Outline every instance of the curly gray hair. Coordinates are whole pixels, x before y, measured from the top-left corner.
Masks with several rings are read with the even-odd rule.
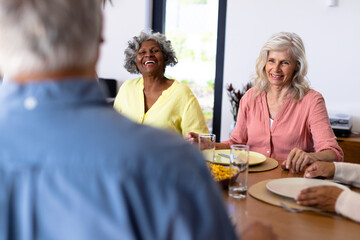
[[[304,95],[306,94],[309,89],[309,82],[305,79],[306,77],[308,66],[306,58],[304,45],[302,40],[297,34],[288,32],[280,32],[271,36],[268,40],[263,46],[261,50],[258,58],[256,62],[256,73],[254,77],[254,85],[258,92],[264,91],[268,90],[270,84],[267,78],[266,72],[265,68],[269,52],[270,51],[278,51],[287,50],[295,60],[297,64],[297,71],[295,72],[291,82],[291,87],[289,91],[293,94],[294,99],[301,100]]]
[[[159,46],[162,51],[165,60],[164,65],[164,72],[167,65],[173,66],[177,64],[177,60],[175,52],[171,45],[171,41],[166,39],[165,35],[158,32],[156,33],[142,31],[139,36],[134,36],[133,39],[128,42],[128,47],[124,50],[125,56],[125,62],[124,67],[128,72],[137,74],[140,73],[136,65],[136,57],[142,43],[149,40],[154,40]]]

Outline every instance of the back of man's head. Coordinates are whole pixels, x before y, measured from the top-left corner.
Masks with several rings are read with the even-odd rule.
[[[102,19],[101,12],[102,0],[0,0],[0,72],[6,73],[9,78],[18,75],[19,73],[24,74],[40,72],[52,72],[80,68],[84,67],[95,62],[97,58],[101,32]]]

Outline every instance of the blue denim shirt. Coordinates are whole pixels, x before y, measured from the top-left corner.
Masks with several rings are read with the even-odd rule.
[[[50,81],[20,85],[10,82],[3,83],[0,89],[0,239],[88,239],[152,239],[156,240],[167,239],[236,239],[223,204],[220,191],[212,180],[201,156],[196,149],[177,136],[146,126],[141,126],[116,113],[106,102],[95,80],[85,79],[65,79],[60,82]]]

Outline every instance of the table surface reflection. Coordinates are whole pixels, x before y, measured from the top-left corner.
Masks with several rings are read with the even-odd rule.
[[[336,219],[319,215],[311,212],[293,213],[286,211],[280,207],[274,206],[258,200],[252,197],[248,194],[245,199],[234,199],[227,196],[227,192],[225,189],[224,196],[228,210],[235,217],[236,225],[236,231],[238,235],[251,223],[255,221],[260,221],[266,224],[270,224],[277,235],[279,239],[328,239],[360,239],[360,224],[345,218],[341,219]],[[249,173],[248,188],[261,181],[271,179],[294,177],[302,177],[302,174],[293,174],[288,171],[282,170],[280,166],[283,161],[279,161],[279,166],[272,170],[264,172],[253,173]],[[360,191],[356,189],[355,191]]]

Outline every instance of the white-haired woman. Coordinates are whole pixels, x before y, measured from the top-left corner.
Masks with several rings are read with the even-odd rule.
[[[148,124],[153,126],[170,130],[178,133],[184,136],[189,132],[193,132],[208,133],[208,129],[202,112],[199,104],[196,98],[188,87],[180,83],[174,79],[169,79],[164,76],[166,66],[174,66],[177,62],[174,50],[172,48],[171,43],[163,34],[157,33],[149,33],[142,31],[139,36],[135,36],[132,40],[128,42],[128,46],[125,52],[125,67],[128,72],[136,74],[141,73],[142,77],[129,80],[122,84],[114,103],[114,108],[131,119],[139,123]]]
[[[246,144],[250,146],[251,150],[279,160],[284,160],[282,167],[297,172],[302,171],[306,165],[315,161],[343,161],[343,153],[337,142],[330,125],[324,99],[320,93],[310,89],[305,77],[307,73],[307,62],[303,42],[297,34],[286,32],[275,33],[263,46],[256,63],[256,74],[254,78],[254,86],[241,99],[236,125],[229,140],[217,144],[216,148],[223,149],[229,148],[233,144]],[[191,133],[186,137],[192,142],[197,141],[197,134]]]

